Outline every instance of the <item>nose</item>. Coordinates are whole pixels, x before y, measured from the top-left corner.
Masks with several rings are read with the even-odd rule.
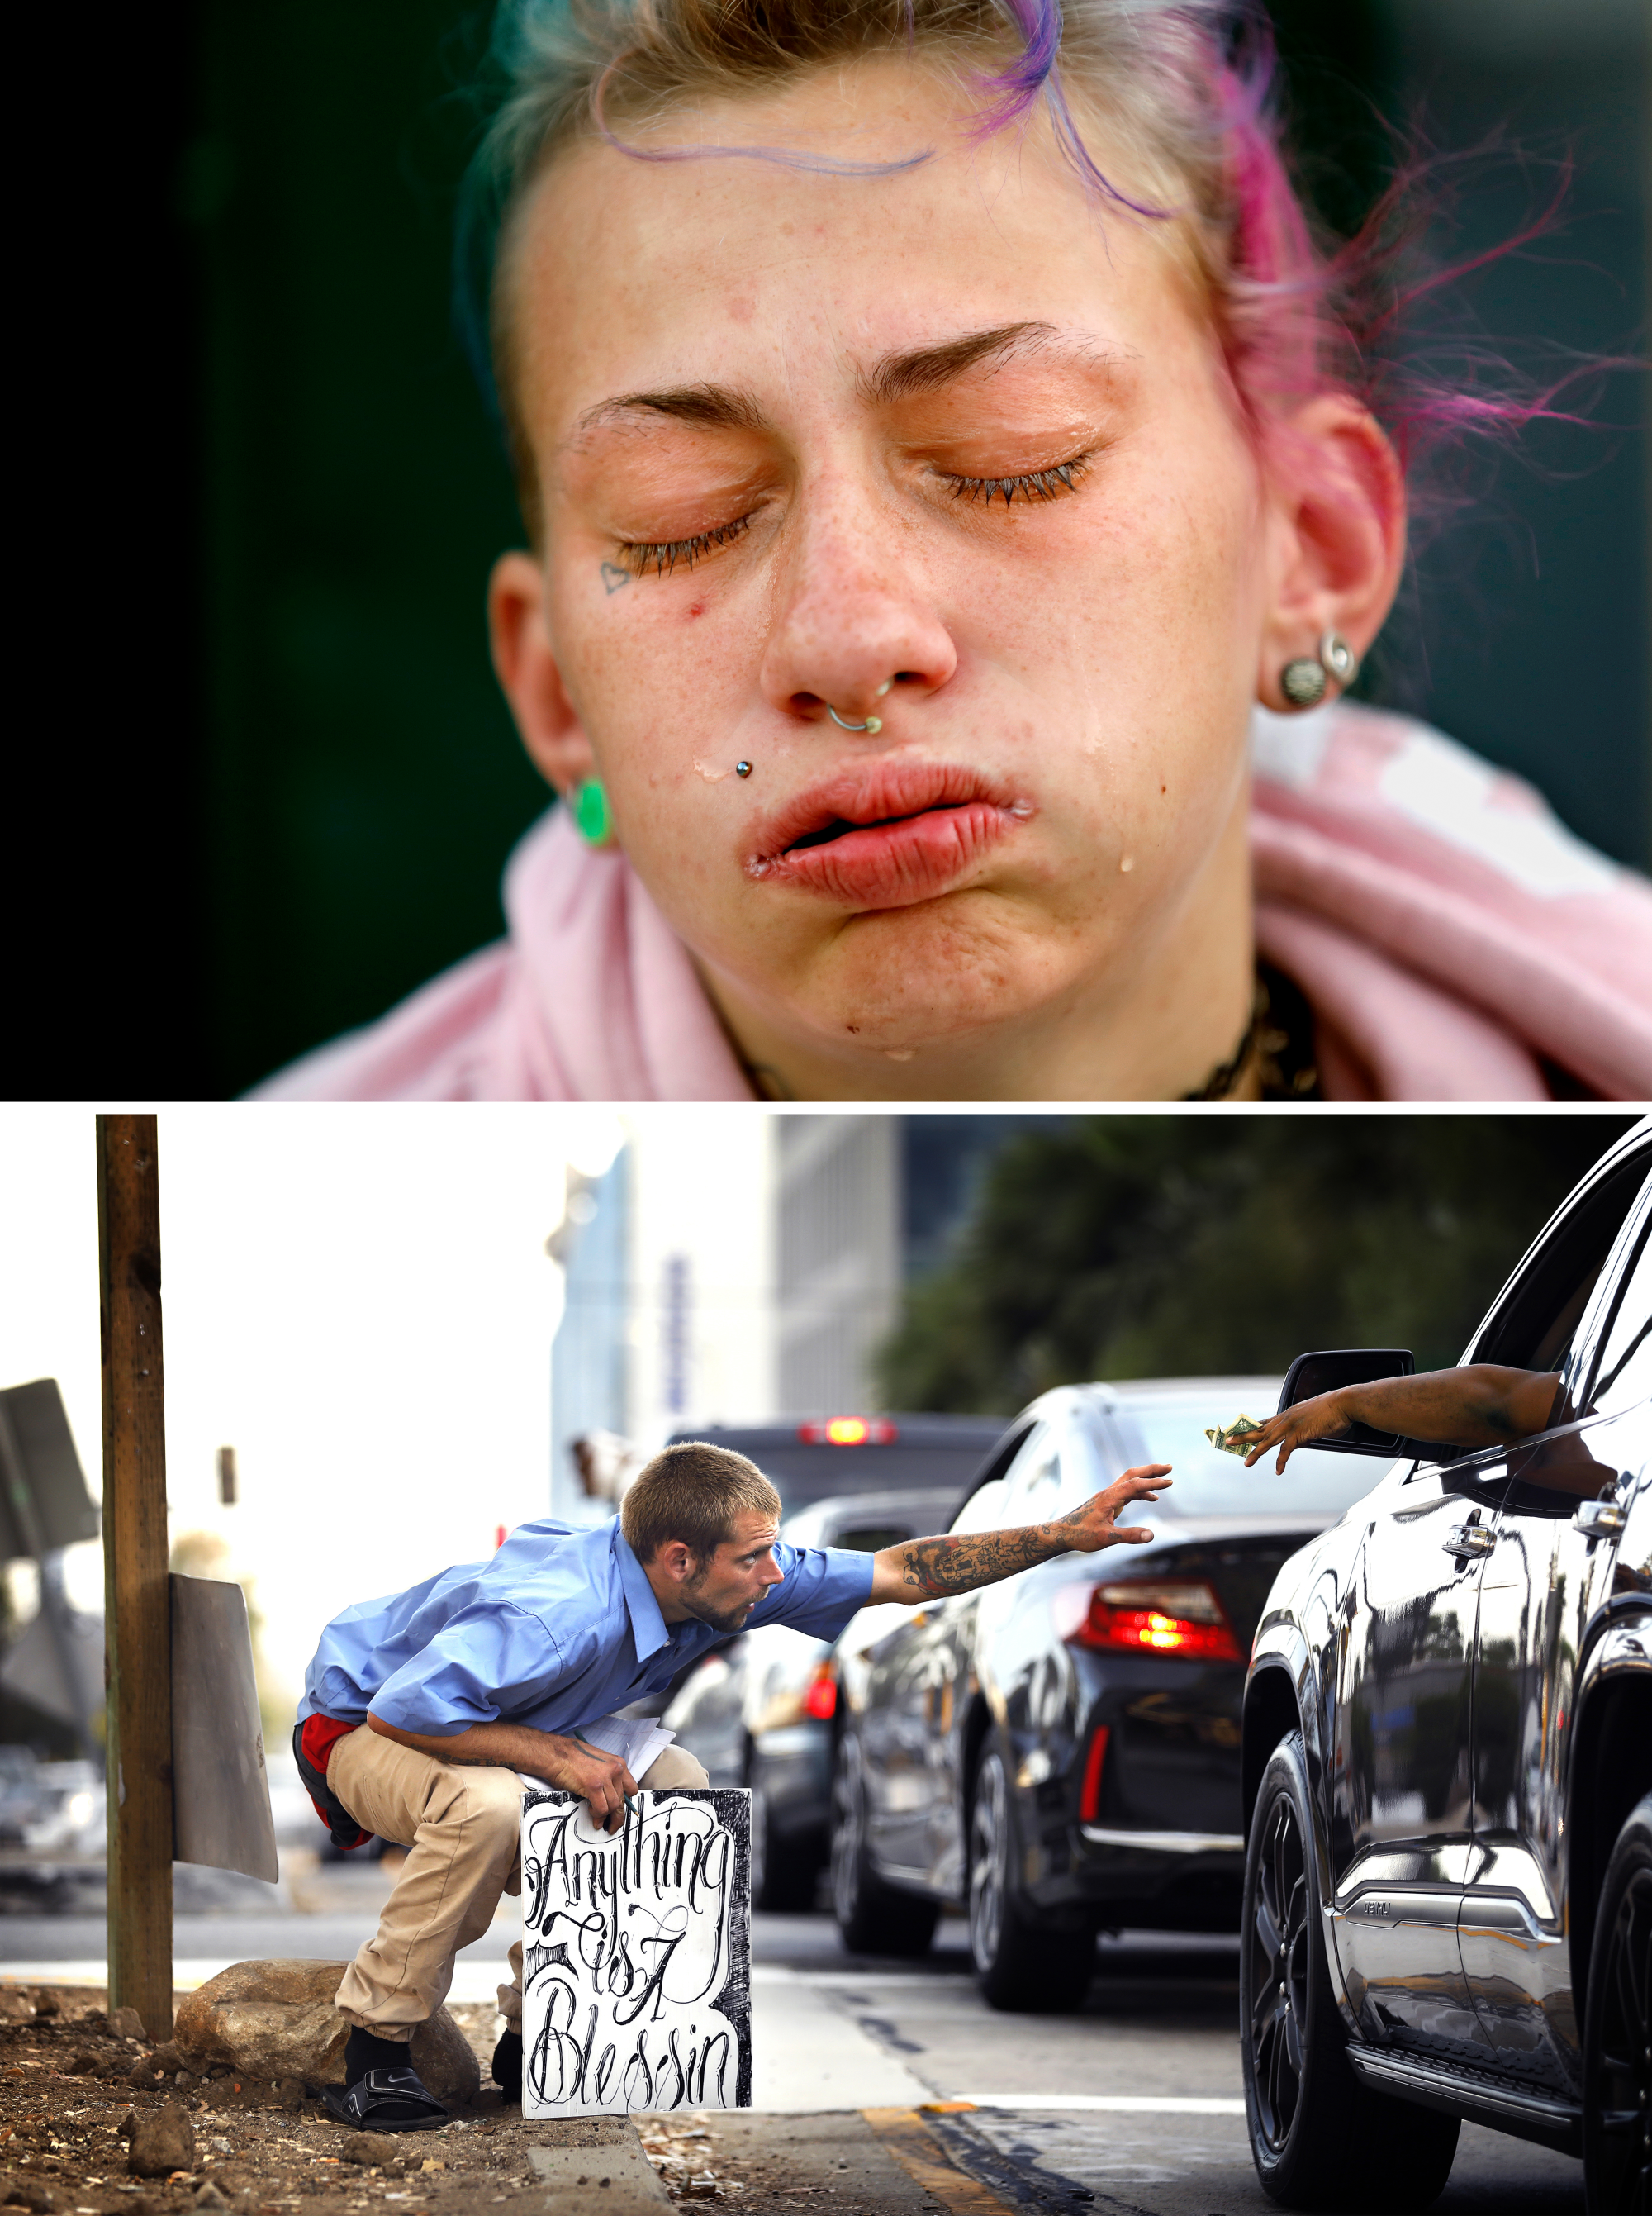
[[[760,1567],[761,1580],[766,1588],[783,1581],[783,1573],[771,1553],[765,1556]]]
[[[926,594],[922,577],[902,562],[898,524],[873,497],[841,485],[804,495],[790,563],[782,576],[777,618],[765,653],[760,678],[765,700],[785,714],[825,724],[834,709],[840,722],[878,727],[903,698],[931,695],[949,681],[958,659],[949,631]]]

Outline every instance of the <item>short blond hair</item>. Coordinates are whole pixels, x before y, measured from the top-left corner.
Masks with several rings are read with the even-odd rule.
[[[697,1560],[707,1560],[731,1536],[734,1519],[741,1511],[778,1521],[782,1499],[773,1485],[746,1456],[707,1442],[690,1441],[668,1446],[653,1457],[627,1490],[621,1507],[621,1530],[638,1560],[645,1564],[670,1542],[681,1540]]]

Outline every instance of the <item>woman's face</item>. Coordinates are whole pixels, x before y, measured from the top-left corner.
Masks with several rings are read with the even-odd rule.
[[[923,68],[885,60],[735,102],[704,103],[648,144],[776,146],[867,162],[936,150],[922,166],[887,176],[840,178],[743,158],[653,163],[588,145],[554,164],[522,220],[513,260],[519,400],[540,470],[545,520],[542,620],[570,713],[528,705],[501,662],[535,754],[553,771],[587,741],[623,847],[737,1029],[854,1074],[995,1038],[1010,1056],[1044,1025],[1074,1026],[1214,970],[1222,1008],[1211,1037],[1231,1042],[1248,1007],[1244,739],[1270,598],[1269,502],[1212,335],[1157,224],[1099,216],[1040,124],[970,145],[958,95]],[[1198,1047],[1184,1081],[1197,1084],[1212,1057]]]

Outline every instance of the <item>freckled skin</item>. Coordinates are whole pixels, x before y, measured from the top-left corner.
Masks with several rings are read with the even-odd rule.
[[[904,58],[795,81],[778,92],[696,108],[692,138],[823,148],[866,161],[935,148],[930,162],[894,177],[842,179],[732,160],[654,165],[584,145],[551,166],[519,230],[513,273],[522,405],[545,499],[545,557],[506,557],[493,588],[495,657],[531,754],[557,784],[600,775],[625,849],[751,1058],[802,1098],[1175,1098],[1228,1056],[1249,1014],[1251,971],[1245,736],[1250,705],[1280,665],[1332,621],[1362,648],[1386,611],[1397,553],[1328,576],[1247,436],[1207,325],[1152,226],[1098,219],[1038,124],[972,147],[955,90]],[[850,766],[890,755],[968,766],[1018,803],[993,839],[955,840],[959,874],[935,896],[885,908],[751,866],[776,809]],[[863,380],[880,360],[981,329],[1046,324],[1057,339],[892,405],[869,396]],[[708,427],[647,411],[581,431],[586,412],[622,394],[707,385],[737,388],[762,414],[761,428]],[[1074,486],[1043,499],[960,498],[953,486],[1044,471],[1083,454]],[[601,567],[722,530],[736,534],[610,593]],[[826,701],[882,729],[847,734],[826,718]],[[695,764],[753,763],[749,779],[709,779]]]

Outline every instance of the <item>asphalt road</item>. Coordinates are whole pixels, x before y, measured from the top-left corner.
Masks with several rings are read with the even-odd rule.
[[[964,2160],[1013,2206],[1120,2212],[1120,2216],[1274,2216],[1251,2170],[1239,2102],[1235,1949],[1231,1945],[1129,1936],[1102,1943],[1085,2007],[1072,2016],[1004,2016],[985,2006],[971,1978],[963,1925],[949,1921],[924,1962],[895,1964],[846,1956],[827,1916],[755,1917],[753,1998],[758,2106],[781,2114],[966,2100],[976,2107],[938,2123]],[[388,1874],[370,1866],[303,1872],[290,1884],[223,1900],[214,1913],[179,1913],[174,1944],[181,1978],[254,1955],[347,1956],[372,1927]],[[1510,2216],[1582,2216],[1581,2169],[1563,2157],[1468,2126],[1440,2211]],[[76,1964],[95,1972],[104,1950],[101,1917],[12,1913],[0,1916],[0,1974],[58,1978]],[[514,1930],[512,1905],[461,1964],[454,1998],[488,1996]]]

